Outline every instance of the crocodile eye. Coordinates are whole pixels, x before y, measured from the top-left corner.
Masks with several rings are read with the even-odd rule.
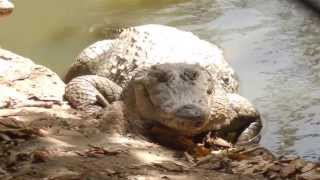
[[[179,76],[184,80],[193,80],[191,81],[197,80],[199,76],[199,72],[191,69],[185,69],[185,71]]]
[[[227,77],[223,77],[222,79],[225,84],[229,84],[230,83],[230,79]]]
[[[172,74],[171,74],[167,72],[159,71],[155,71],[150,74],[150,75],[155,78],[156,78],[158,82],[167,82],[172,78]]]
[[[166,73],[162,73],[158,75],[157,78],[159,82],[168,82],[170,79],[170,75]]]

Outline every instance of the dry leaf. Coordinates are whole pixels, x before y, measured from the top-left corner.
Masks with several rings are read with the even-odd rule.
[[[223,147],[226,148],[231,148],[232,146],[232,144],[221,138],[217,137],[213,138],[212,137],[209,141],[210,144]]]
[[[205,145],[201,144],[197,144],[197,146],[195,147],[193,151],[194,151],[194,156],[197,158],[206,156],[210,154],[211,152],[211,150],[203,146]]]

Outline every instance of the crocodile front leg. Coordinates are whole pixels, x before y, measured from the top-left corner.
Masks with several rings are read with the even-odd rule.
[[[243,97],[237,94],[227,94],[229,101],[232,108],[236,113],[237,114],[234,120],[233,119],[230,125],[230,128],[239,129],[241,130],[236,142],[237,145],[243,145],[253,142],[251,143],[258,142],[260,139],[260,132],[262,128],[262,122],[259,113],[249,101]]]
[[[109,103],[119,100],[121,92],[122,92],[122,88],[115,83],[108,79],[107,78],[95,75],[86,75],[84,76],[80,76],[73,79],[66,85],[65,92],[65,97],[69,102],[73,108],[83,111],[89,115],[99,115],[102,113],[102,109],[109,105]]]

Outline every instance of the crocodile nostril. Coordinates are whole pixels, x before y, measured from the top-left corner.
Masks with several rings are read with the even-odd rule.
[[[176,116],[181,118],[193,120],[197,120],[201,121],[203,120],[205,116],[205,112],[200,108],[194,105],[189,104],[181,107],[176,111]]]

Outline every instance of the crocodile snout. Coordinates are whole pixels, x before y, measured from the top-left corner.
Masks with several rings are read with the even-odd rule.
[[[205,120],[205,115],[206,115],[205,111],[201,108],[195,105],[190,104],[180,107],[176,112],[176,116],[183,119],[190,120],[194,121],[196,127],[197,126],[201,126]]]

